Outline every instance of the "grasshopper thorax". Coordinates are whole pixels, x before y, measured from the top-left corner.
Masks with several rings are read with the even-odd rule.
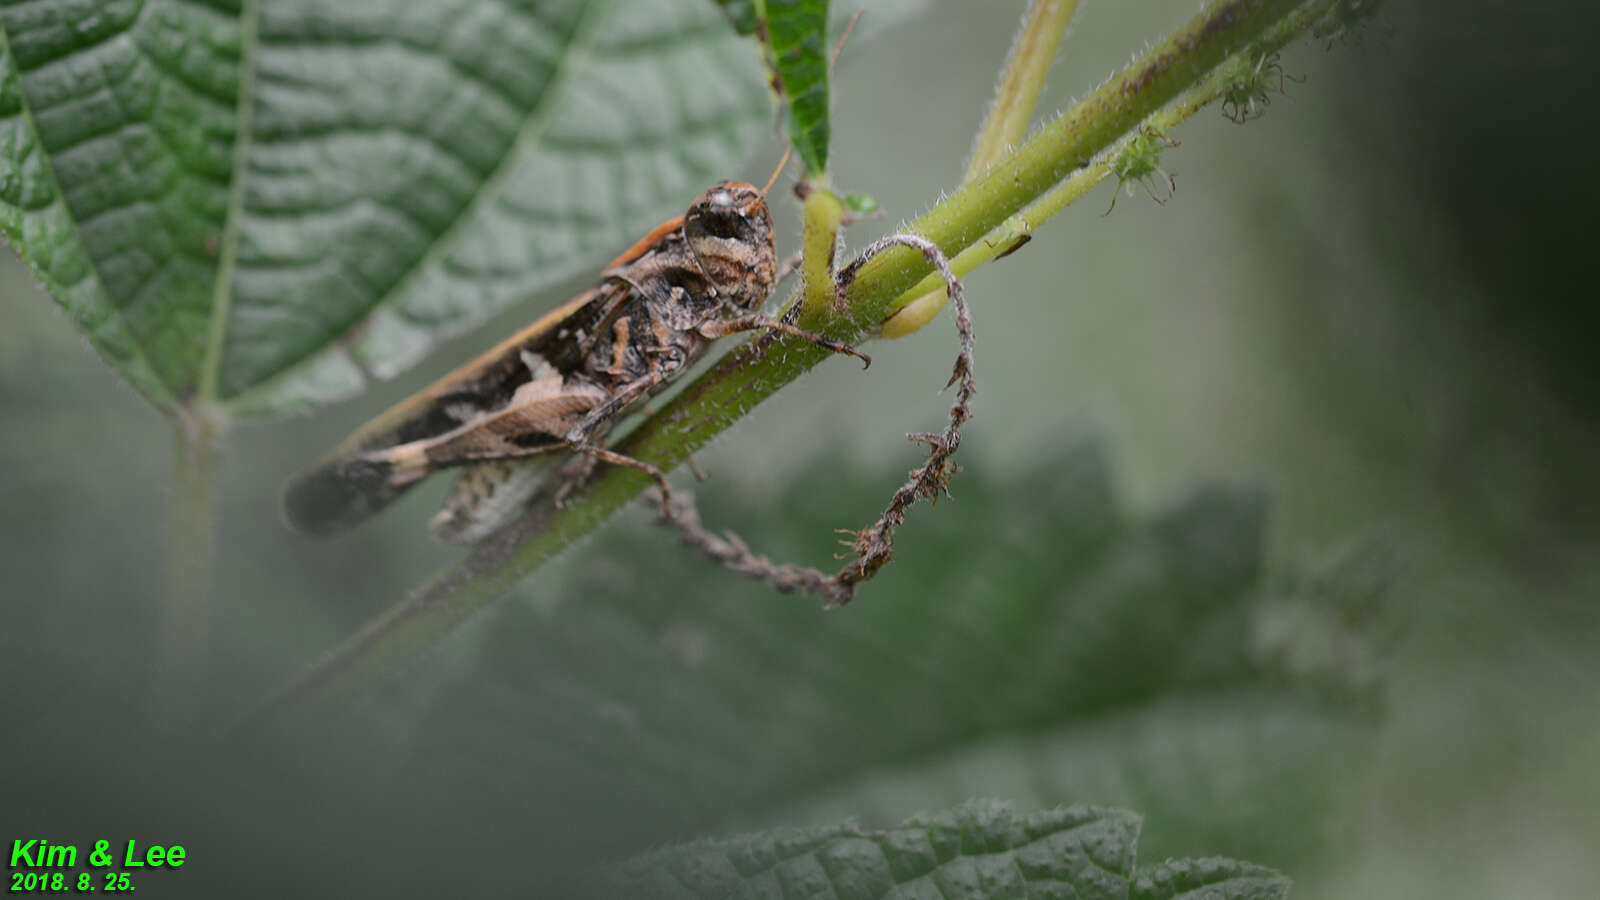
[[[776,271],[776,254],[771,217],[763,193],[752,185],[738,182],[721,182],[706,190],[696,198],[684,216],[683,233],[689,249],[720,298],[744,309],[754,309],[764,302],[772,289]]]

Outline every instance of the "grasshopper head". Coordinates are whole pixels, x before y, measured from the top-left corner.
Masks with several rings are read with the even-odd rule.
[[[765,300],[772,288],[776,270],[776,255],[771,217],[762,192],[751,185],[737,182],[722,182],[711,187],[698,196],[685,214],[683,228],[687,243],[720,296],[745,309],[754,309]]]

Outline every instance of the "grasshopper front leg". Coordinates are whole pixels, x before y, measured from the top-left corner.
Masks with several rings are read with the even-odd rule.
[[[714,319],[702,324],[698,330],[703,336],[712,339],[739,332],[757,330],[787,334],[800,338],[835,353],[856,357],[864,362],[864,368],[870,367],[872,358],[850,345],[827,338],[821,334],[803,329],[789,322],[758,313],[745,313],[725,319]]]

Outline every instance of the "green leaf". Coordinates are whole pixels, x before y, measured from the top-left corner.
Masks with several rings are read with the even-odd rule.
[[[696,190],[733,172],[765,132],[767,114],[757,56],[703,0],[418,4],[395,0],[230,2],[34,0],[0,6],[4,59],[0,61],[0,228],[109,363],[156,404],[214,400],[243,415],[273,413],[360,390],[367,371],[387,378],[417,361],[441,338],[461,332],[543,285],[587,269],[684,205]]]
[[[1196,860],[1170,860],[1140,872],[1130,897],[1134,900],[1279,900],[1289,895],[1290,881],[1280,873],[1259,865],[1222,858],[1208,858]]]
[[[1371,729],[1346,712],[1307,701],[1293,692],[1257,686],[1169,697],[1106,716],[1066,721],[1054,728],[1019,736],[1000,735],[935,749],[924,758],[866,770],[757,817],[760,824],[787,825],[827,822],[850,816],[890,822],[924,806],[958,803],[979,791],[1032,807],[1086,800],[1129,806],[1150,818],[1140,846],[1153,855],[1219,850],[1285,865],[1302,865],[1336,847],[1344,824],[1337,816],[1339,785],[1354,771],[1350,761],[1362,758]]]
[[[827,44],[829,7],[827,0],[757,0],[757,7],[764,15],[769,66],[787,107],[790,138],[811,177],[826,174],[830,137],[829,102],[829,48]]]
[[[854,825],[780,831],[699,842],[654,851],[598,875],[597,892],[608,896],[650,898],[695,898],[831,896],[847,900],[938,898],[944,900],[1068,897],[1090,900],[1225,897],[1274,899],[1286,895],[1287,879],[1263,867],[1220,859],[1168,861],[1133,881],[1141,818],[1131,811],[1084,806],[1064,807],[1023,815],[993,802],[971,802],[940,813],[919,815],[890,829],[866,830]]]
[[[754,55],[698,0],[581,2],[456,6],[384,2],[333,5],[305,0],[263,6],[255,127],[247,171],[237,275],[221,375],[221,396],[232,398],[263,387],[274,397],[303,384],[298,374],[341,359],[353,381],[359,367],[387,377],[414,363],[441,337],[460,332],[540,286],[588,269],[657,221],[680,212],[692,194],[733,171],[763,134],[765,114]]]
[[[846,194],[843,198],[843,202],[847,210],[858,215],[869,215],[876,212],[879,208],[877,201],[872,195],[858,192]]]
[[[1261,611],[1251,650],[1260,663],[1348,703],[1381,704],[1391,651],[1408,630],[1411,612],[1391,598],[1403,564],[1389,545],[1368,538],[1349,545],[1311,566],[1296,567],[1274,580]]]
[[[101,355],[155,405],[169,406],[195,390],[205,357],[218,264],[217,247],[227,219],[227,203],[237,125],[236,107],[243,50],[238,10],[168,2],[79,2],[7,2],[0,14],[0,229]]]

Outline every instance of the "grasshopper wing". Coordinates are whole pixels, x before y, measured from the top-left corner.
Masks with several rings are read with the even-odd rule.
[[[284,498],[285,515],[293,528],[309,534],[326,535],[357,524],[395,500],[428,472],[406,479],[393,478],[392,466],[384,460],[382,450],[443,435],[474,419],[504,408],[523,386],[537,378],[565,377],[581,364],[586,347],[615,315],[616,308],[627,299],[630,288],[622,281],[610,280],[566,302],[497,346],[370,421],[347,438],[329,454],[289,481]],[[529,436],[533,442],[560,443],[555,435]]]

